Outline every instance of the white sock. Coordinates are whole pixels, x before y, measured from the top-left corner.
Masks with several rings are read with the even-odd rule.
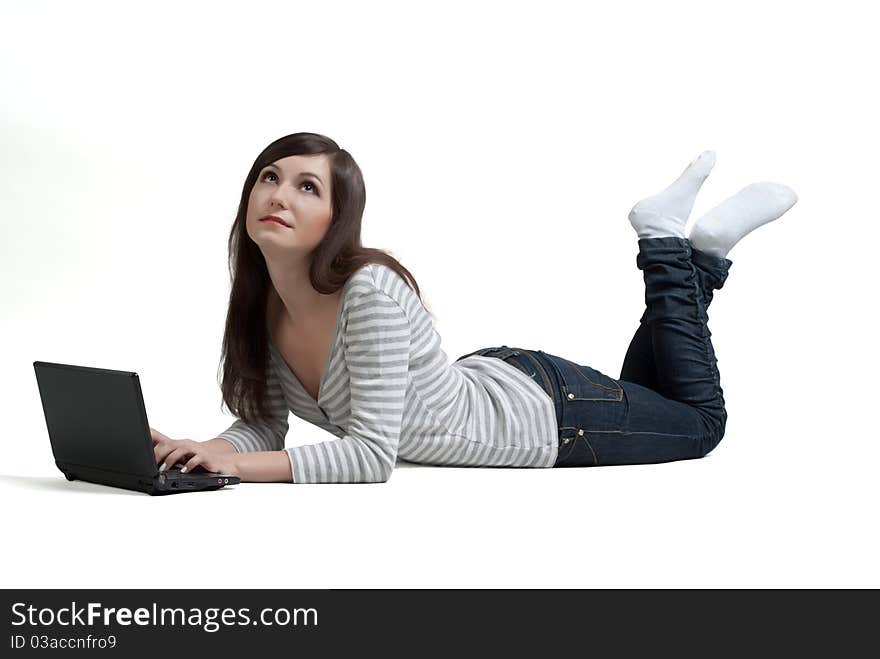
[[[688,238],[694,248],[709,254],[725,258],[732,247],[747,234],[760,226],[778,218],[794,205],[798,199],[796,193],[788,186],[770,182],[760,182],[749,185],[708,212],[695,223]]]
[[[714,151],[706,150],[688,165],[678,179],[661,192],[638,202],[629,213],[629,220],[640,238],[651,238],[667,236],[685,237],[684,230],[698,192],[714,166],[716,158]]]

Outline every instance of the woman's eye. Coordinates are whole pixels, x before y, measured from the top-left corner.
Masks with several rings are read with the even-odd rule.
[[[306,181],[300,185],[309,185],[314,193],[317,194],[317,189],[315,185],[308,181]],[[267,176],[276,176],[274,172],[270,171],[264,173],[262,179],[265,180]]]

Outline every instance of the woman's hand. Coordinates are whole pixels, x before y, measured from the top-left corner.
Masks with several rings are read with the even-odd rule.
[[[221,451],[204,443],[186,439],[174,440],[154,429],[150,428],[154,449],[155,458],[162,471],[178,463],[183,464],[182,472],[191,472],[197,467],[201,467],[206,471],[239,476],[236,458],[237,452]]]

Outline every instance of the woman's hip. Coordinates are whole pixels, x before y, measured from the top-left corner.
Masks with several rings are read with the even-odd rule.
[[[702,457],[720,441],[720,432],[704,410],[666,398],[651,389],[628,381],[615,379],[594,368],[543,351],[505,346],[483,348],[458,359],[477,354],[499,358],[518,368],[538,383],[552,400],[556,414],[559,438],[559,453],[555,467],[592,466],[655,463]]]
[[[559,429],[559,455],[555,466],[592,466],[658,463],[703,457],[721,440],[716,426],[703,409],[666,398],[652,389],[627,381],[613,378],[594,368],[554,355],[538,351],[536,357],[544,363],[555,379],[554,393]]]

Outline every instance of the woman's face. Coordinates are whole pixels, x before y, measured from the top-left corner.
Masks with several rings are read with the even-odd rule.
[[[262,250],[277,253],[284,250],[295,250],[307,254],[320,242],[329,227],[332,216],[330,181],[330,169],[327,156],[321,154],[304,156],[300,155],[282,158],[263,168],[259,173],[249,197],[246,219],[246,227],[248,234]],[[274,215],[281,219],[287,226],[275,222],[261,220],[268,215]]]

